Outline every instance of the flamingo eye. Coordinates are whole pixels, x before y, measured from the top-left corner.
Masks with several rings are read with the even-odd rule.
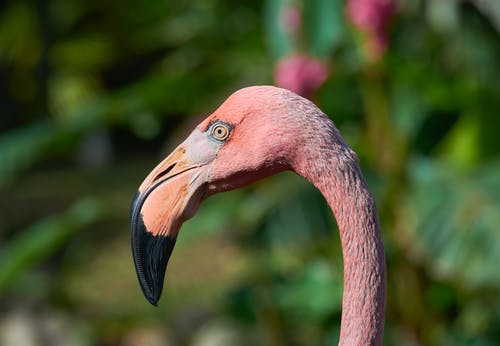
[[[226,140],[229,135],[230,131],[229,127],[225,124],[221,123],[217,123],[212,126],[212,127],[210,132],[211,136],[217,140],[222,141]]]

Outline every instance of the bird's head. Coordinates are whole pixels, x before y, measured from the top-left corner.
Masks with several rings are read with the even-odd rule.
[[[151,304],[156,305],[161,295],[166,267],[182,223],[192,217],[203,200],[212,194],[237,188],[251,183],[261,178],[291,168],[296,145],[300,145],[300,141],[297,137],[301,124],[290,116],[297,110],[292,107],[307,107],[309,102],[286,90],[268,86],[243,88],[233,94],[212,114],[199,124],[189,136],[149,174],[140,186],[131,206],[131,237],[134,260],[138,277],[144,294]],[[296,127],[298,131],[291,131],[290,127]]]

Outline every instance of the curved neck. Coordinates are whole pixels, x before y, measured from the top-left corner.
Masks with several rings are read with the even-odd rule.
[[[347,147],[335,129],[335,142],[320,146],[320,150],[315,149],[310,151],[305,148],[295,160],[294,170],[312,183],[322,192],[334,214],[339,228],[344,262],[344,285],[341,330],[339,345],[381,345],[385,311],[385,261],[379,221],[374,200],[361,173],[355,153]]]

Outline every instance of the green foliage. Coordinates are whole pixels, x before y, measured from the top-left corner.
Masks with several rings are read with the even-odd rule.
[[[304,15],[305,27],[307,31],[307,36],[309,44],[309,50],[313,55],[329,57],[344,39],[345,41],[346,29],[343,14],[343,10],[344,2],[339,0],[313,0],[304,2]]]
[[[164,296],[159,309],[152,309],[142,298],[132,265],[128,231],[129,203],[144,175],[204,117],[235,89],[246,85],[271,83],[275,60],[298,51],[322,57],[328,63],[332,74],[313,99],[331,117],[360,158],[362,168],[377,199],[386,249],[388,274],[387,320],[384,339],[386,345],[495,345],[500,341],[500,251],[500,171],[498,138],[500,99],[500,15],[498,1],[398,1],[398,10],[389,27],[388,48],[381,60],[370,63],[345,15],[345,0],[190,1],[180,2],[154,0],[138,4],[52,0],[39,2],[43,7],[22,0],[2,5],[0,20],[0,286],[0,343],[4,341],[5,321],[16,321],[16,309],[23,309],[34,319],[39,310],[49,317],[63,316],[68,333],[99,344],[144,344],[137,340],[156,340],[160,344],[198,344],[232,332],[250,344],[334,345],[339,338],[342,291],[342,257],[335,221],[321,195],[304,180],[288,172],[260,182],[249,188],[211,197],[183,227],[168,270]],[[282,10],[289,5],[302,10],[302,29],[295,33],[285,30]],[[55,340],[40,321],[34,329],[44,331],[47,342],[72,344],[63,332]],[[8,303],[13,298],[22,303],[20,308]]]
[[[44,122],[40,122],[16,130],[9,133],[3,134],[0,138],[0,160],[2,164],[0,171],[0,186],[9,181],[13,180],[18,172],[31,166],[44,154],[44,151],[50,143],[54,132],[50,124]]]
[[[458,281],[462,287],[474,289],[500,286],[500,274],[494,264],[500,261],[497,245],[500,241],[500,232],[492,232],[500,222],[500,181],[498,177],[500,165],[493,162],[470,171],[463,172],[449,165],[425,161],[417,161],[411,168],[411,187],[406,208],[409,237],[408,242],[412,244],[410,254],[423,263],[433,276],[440,280]]]
[[[98,218],[101,207],[95,200],[89,199],[82,199],[76,203],[65,213],[57,216],[49,217],[38,221],[25,230],[22,231],[7,244],[0,253],[0,260],[2,263],[2,269],[0,272],[0,295],[15,282],[15,280],[35,265],[46,259],[67,242],[76,232],[88,227]]]
[[[283,17],[282,12],[289,1],[284,0],[270,0],[266,2],[265,15],[266,36],[272,54],[274,58],[281,58],[292,52],[292,46],[293,44],[292,39],[287,32],[283,24]]]

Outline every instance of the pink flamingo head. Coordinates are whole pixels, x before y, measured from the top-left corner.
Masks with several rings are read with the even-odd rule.
[[[166,267],[182,223],[193,216],[201,202],[212,194],[241,187],[269,175],[285,170],[292,170],[308,179],[323,193],[336,217],[339,226],[344,258],[344,291],[341,334],[342,344],[357,345],[376,345],[381,342],[385,304],[385,263],[375,203],[360,172],[355,153],[346,145],[332,121],[311,102],[287,90],[269,86],[256,86],[242,89],[233,94],[212,114],[198,125],[188,137],[146,177],[132,203],[131,231],[133,254],[137,273],[144,295],[155,306],[161,295]]]

